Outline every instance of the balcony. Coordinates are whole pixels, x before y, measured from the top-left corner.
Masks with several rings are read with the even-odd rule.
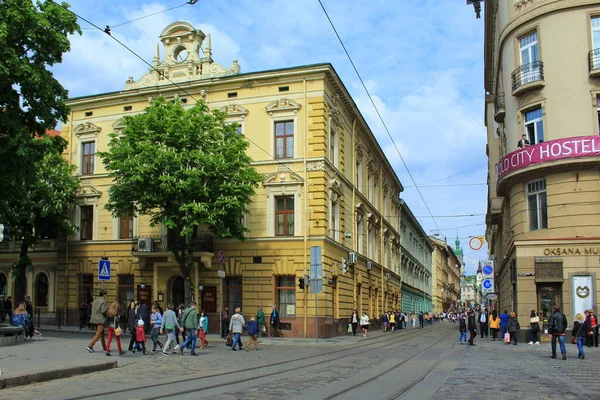
[[[600,48],[598,48],[590,51],[588,54],[589,78],[600,76]]]
[[[504,121],[505,113],[505,94],[506,93],[502,92],[496,95],[494,99],[494,119],[497,123],[501,123]]]
[[[171,245],[173,241],[172,235],[167,235],[135,237],[134,236],[132,246],[132,253],[139,255],[146,253],[167,253],[171,251]],[[194,241],[192,245],[194,252],[204,252],[213,253],[214,246],[213,243],[213,236],[207,235],[199,235]]]
[[[545,86],[544,79],[543,61],[536,61],[531,63],[521,65],[511,73],[512,91],[512,96],[517,96],[529,90]]]

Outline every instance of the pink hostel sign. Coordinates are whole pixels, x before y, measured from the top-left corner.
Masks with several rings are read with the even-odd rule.
[[[600,156],[600,136],[583,136],[581,137],[574,137],[544,142],[520,149],[509,154],[502,158],[496,166],[496,169],[498,182],[512,172],[529,166],[550,161],[565,159],[585,157],[596,157]]]

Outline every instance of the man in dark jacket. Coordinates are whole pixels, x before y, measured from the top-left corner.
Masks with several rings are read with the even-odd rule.
[[[148,333],[151,328],[150,325],[150,315],[148,307],[146,303],[139,300],[140,306],[138,310],[139,318],[141,318],[144,322],[144,329],[146,334]]]
[[[566,355],[565,336],[566,329],[568,325],[567,320],[565,316],[560,310],[560,306],[556,305],[554,308],[554,311],[550,317],[548,323],[548,332],[551,336],[552,342],[551,341],[552,354],[551,358],[557,359],[556,350],[556,344],[557,340],[559,341],[563,361],[567,359]]]
[[[279,336],[283,338],[283,334],[280,330],[280,322],[279,313],[275,306],[272,306],[272,311],[270,317],[270,326],[271,328],[269,332],[270,333],[270,337],[275,336]]]
[[[468,322],[469,338],[468,342],[470,346],[475,346],[474,341],[475,336],[476,338],[477,332],[477,323],[474,311],[470,311],[468,317]]]

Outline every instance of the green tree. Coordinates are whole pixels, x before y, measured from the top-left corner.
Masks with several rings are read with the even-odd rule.
[[[168,246],[178,263],[185,282],[185,303],[191,302],[191,287],[190,274],[193,266],[194,246],[199,230],[206,229],[218,238],[235,238],[243,241],[246,230],[242,220],[257,186],[263,178],[251,165],[251,158],[245,153],[248,143],[244,136],[237,132],[236,125],[226,122],[226,115],[218,110],[210,110],[202,100],[186,111],[180,102],[173,103],[159,97],[141,114],[124,118],[125,127],[120,135],[112,133],[108,152],[99,152],[100,156],[115,182],[109,190],[109,200],[106,207],[117,218],[133,208],[135,214],[149,216],[151,226],[165,225],[170,231]]]
[[[46,130],[54,127],[68,116],[69,110],[64,101],[68,94],[47,68],[62,61],[63,54],[71,49],[68,34],[81,33],[75,16],[67,10],[68,4],[58,5],[51,1],[37,2],[18,0],[3,0],[0,5],[0,186],[3,192],[0,198],[0,222],[11,226],[11,237],[24,238],[23,245],[26,249],[34,242],[39,229],[33,222],[49,218],[53,210],[47,210],[36,216],[38,208],[27,208],[32,203],[50,205],[56,198],[32,199],[39,185],[44,185],[39,178],[50,178],[39,171],[39,166],[55,156],[65,144],[44,137]],[[22,300],[26,290],[25,269],[27,262],[27,251],[22,251],[15,268],[15,301]],[[63,213],[54,214],[62,222]],[[60,189],[56,187],[56,193],[61,193]]]

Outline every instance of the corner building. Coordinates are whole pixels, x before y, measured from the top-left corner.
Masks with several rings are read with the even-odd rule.
[[[585,0],[556,1],[544,0],[520,0],[510,1],[488,0],[485,9],[485,119],[487,128],[488,182],[487,228],[486,232],[490,253],[495,262],[495,285],[500,310],[514,310],[519,316],[521,326],[527,326],[530,310],[541,311],[545,329],[554,305],[560,305],[571,324],[575,314],[589,308],[597,309],[600,244],[600,135],[600,2]],[[516,147],[523,134],[527,143],[522,148]]]
[[[218,240],[204,231],[196,245],[196,263],[192,275],[194,298],[209,315],[211,333],[218,331],[220,306],[240,307],[246,316],[255,315],[261,304],[268,316],[272,304],[278,307],[285,336],[315,337],[315,299],[318,306],[319,336],[326,337],[344,334],[353,307],[374,317],[384,310],[397,308],[400,296],[400,195],[403,187],[353,100],[331,64],[318,64],[242,74],[237,61],[226,68],[213,61],[210,37],[185,22],[175,22],[162,31],[153,61],[153,69],[138,79],[128,78],[124,90],[70,99],[71,115],[61,132],[70,144],[65,156],[76,167],[82,184],[79,203],[71,215],[80,232],[61,242],[52,241],[48,254],[32,250],[33,267],[28,276],[34,304],[49,314],[62,309],[68,323],[76,324],[79,304],[89,302],[102,286],[98,278],[98,260],[107,256],[112,264],[112,277],[106,284],[109,300],[117,299],[124,307],[131,300],[183,303],[184,281],[172,254],[167,251],[170,232],[164,227],[150,227],[147,218],[134,215],[115,219],[104,208],[112,182],[96,153],[107,149],[110,133],[121,131],[124,116],[142,113],[152,99],[160,95],[192,106],[197,99],[202,99],[212,108],[226,112],[230,121],[240,124],[239,131],[251,141],[248,152],[256,169],[264,175],[264,183],[258,187],[245,222],[250,231],[246,241]],[[309,273],[311,246],[321,246],[324,278],[323,291],[317,296],[299,288],[297,279]],[[7,276],[17,245],[8,243],[0,249],[0,273]],[[49,278],[49,301],[37,299],[43,296],[36,286],[36,276],[42,274]],[[341,271],[342,258],[348,260],[347,273]]]

